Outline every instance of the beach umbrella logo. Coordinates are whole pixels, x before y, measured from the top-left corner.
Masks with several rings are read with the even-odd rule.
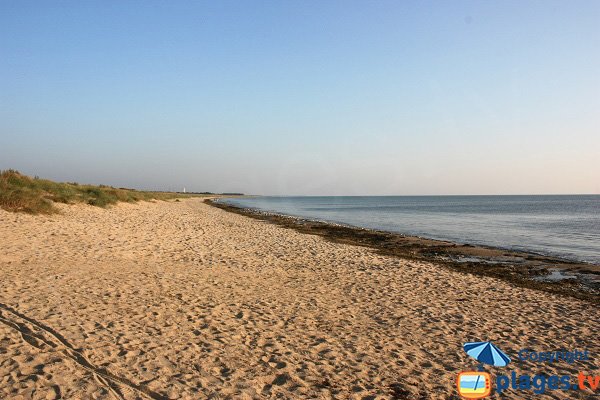
[[[479,371],[468,371],[459,373],[457,380],[457,388],[460,396],[467,399],[481,399],[491,394],[491,377],[489,373],[483,371],[483,364],[500,367],[504,367],[510,363],[511,359],[491,342],[488,341],[484,342],[470,342],[463,345],[464,351],[471,357],[480,362]]]
[[[487,341],[488,342],[475,342],[465,343],[463,347],[465,352],[470,356],[478,361],[482,364],[486,364],[498,367],[504,367],[510,363],[511,359],[491,342]]]

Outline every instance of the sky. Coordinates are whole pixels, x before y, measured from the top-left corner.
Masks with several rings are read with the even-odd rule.
[[[50,179],[148,189],[287,195],[559,194],[568,193],[600,193],[600,1],[224,1],[19,1],[0,1],[0,169],[11,168]]]

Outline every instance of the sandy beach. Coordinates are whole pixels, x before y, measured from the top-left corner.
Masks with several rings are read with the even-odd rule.
[[[515,286],[498,279],[461,273],[430,263],[381,255],[367,248],[336,243],[209,206],[198,199],[118,204],[107,209],[82,205],[60,205],[61,215],[34,216],[0,210],[0,399],[248,399],[259,398],[382,399],[456,399],[456,373],[478,367],[461,349],[464,342],[490,340],[514,358],[508,373],[576,375],[581,371],[595,374],[600,368],[597,307],[581,300]],[[515,360],[518,352],[525,347],[539,351],[588,349],[591,358],[588,362],[542,364]],[[502,399],[584,399],[593,396],[591,391],[547,391],[545,395],[507,389]]]

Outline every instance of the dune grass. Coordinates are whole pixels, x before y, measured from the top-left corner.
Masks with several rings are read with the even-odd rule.
[[[76,183],[61,183],[39,178],[32,178],[22,174],[15,170],[8,170],[0,171],[0,208],[8,211],[23,212],[34,214],[50,214],[58,212],[58,208],[53,203],[63,203],[68,204],[83,203],[101,207],[105,207],[120,202],[136,202],[142,200],[166,200],[183,197],[189,197],[197,195],[169,192],[161,192],[141,191],[130,189],[116,188],[108,186],[81,185]]]

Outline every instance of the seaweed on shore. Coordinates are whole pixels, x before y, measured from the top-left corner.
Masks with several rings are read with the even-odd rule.
[[[333,242],[368,247],[383,255],[418,261],[432,262],[460,272],[502,279],[516,286],[538,290],[587,301],[596,304],[600,304],[600,266],[585,264],[537,254],[489,247],[455,243],[388,232],[304,219],[233,206],[225,203],[206,199],[205,203],[224,210],[268,222],[303,233],[317,235]],[[554,271],[569,274],[568,279],[553,280],[544,279]]]

